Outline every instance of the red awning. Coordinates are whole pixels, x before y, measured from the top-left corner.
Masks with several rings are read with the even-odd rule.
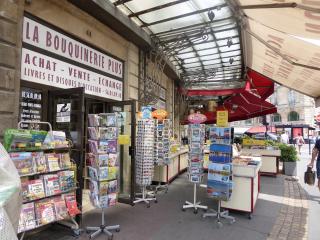
[[[264,100],[274,93],[274,82],[269,78],[257,72],[252,70],[253,69],[248,69],[247,76],[247,80],[250,84],[249,86],[250,90],[249,91],[253,93],[258,94]]]
[[[265,133],[266,131],[266,127],[264,126],[256,126],[252,127],[245,132],[252,133]],[[275,129],[275,127],[268,127],[268,132],[276,132]]]

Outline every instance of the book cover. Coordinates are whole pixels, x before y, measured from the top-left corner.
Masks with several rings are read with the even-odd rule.
[[[118,144],[117,140],[108,140],[108,153],[117,153],[117,150]]]
[[[109,185],[108,181],[102,181],[103,182],[100,182],[99,190],[99,194],[100,198],[102,196],[104,196],[108,194],[108,185]]]
[[[20,152],[18,153],[9,153],[10,157],[18,171],[19,175],[25,175],[35,173],[35,166],[31,152]]]
[[[92,153],[87,153],[86,156],[86,165],[89,166],[96,167],[97,165],[96,159],[96,155]]]
[[[68,217],[68,212],[65,201],[61,196],[57,196],[52,199],[53,205],[54,203],[54,207],[56,218],[56,220],[62,220]]]
[[[95,127],[100,125],[100,118],[98,114],[88,114],[88,118],[89,126],[91,127]]]
[[[114,153],[116,154],[112,153],[109,153],[108,166],[112,167],[117,166],[117,162],[118,154]]]
[[[116,205],[117,199],[117,193],[112,193],[108,195],[108,206],[112,206]]]
[[[62,169],[66,169],[71,167],[71,164],[70,153],[61,153],[59,158],[60,160],[60,168]]]
[[[59,177],[58,174],[48,174],[50,175],[46,175],[42,176],[44,181],[46,196],[49,196],[59,194],[61,193]]]
[[[49,153],[50,154],[45,154],[47,161],[48,170],[51,171],[56,171],[60,170],[59,161],[60,154],[59,156],[59,154]]]
[[[109,167],[108,170],[108,177],[107,175],[108,179],[115,179],[117,178],[118,168],[119,167]]]
[[[42,173],[46,172],[48,171],[47,167],[47,163],[46,158],[43,152],[33,152],[32,154],[34,162],[36,166],[37,172]]]
[[[108,188],[108,194],[115,193],[117,192],[118,185],[118,181],[116,180],[111,180],[113,181],[109,181]]]
[[[91,180],[99,180],[98,173],[97,169],[93,167],[89,166],[88,167],[88,175]]]
[[[107,154],[100,154],[95,156],[98,158],[98,166],[100,167],[104,166],[108,166],[109,160],[109,155]]]
[[[99,192],[98,182],[93,180],[89,180],[89,186],[90,192],[94,194],[98,194]]]
[[[62,171],[58,173],[60,185],[60,188],[62,192],[68,191],[75,187],[76,186],[75,179],[75,172],[71,170],[65,170],[67,171]]]
[[[30,200],[38,199],[41,198],[45,197],[45,192],[43,183],[42,179],[36,179],[34,180],[29,180],[28,185],[28,195]]]
[[[118,130],[117,127],[107,127],[104,133],[105,138],[104,139],[112,140],[113,139],[117,139],[118,134]]]
[[[117,117],[115,113],[103,113],[99,115],[101,118],[101,126],[105,126],[108,127],[112,126],[116,126],[117,122]]]
[[[98,140],[100,137],[100,135],[97,127],[89,127],[87,128],[88,132],[88,135],[90,139],[94,140]]]
[[[37,226],[35,212],[35,207],[33,202],[29,203],[27,203],[22,205],[20,217],[19,223],[21,220],[21,224],[20,231],[25,231],[33,229]],[[20,222],[19,225],[20,227]]]
[[[95,154],[99,153],[99,149],[98,146],[99,145],[97,140],[90,140],[89,138],[88,142],[89,150],[90,152]]]
[[[76,198],[75,193],[70,193],[68,194],[64,194],[63,197],[66,203],[66,205],[68,212],[71,217],[73,217],[81,213],[81,211],[79,210]]]
[[[109,167],[100,167],[99,170],[99,179],[100,181],[104,180],[108,180],[109,178],[108,179],[109,173]]]
[[[56,220],[55,213],[54,205],[51,199],[46,199],[41,201],[35,202],[35,208],[36,216],[38,220],[39,225],[42,225],[47,224]]]

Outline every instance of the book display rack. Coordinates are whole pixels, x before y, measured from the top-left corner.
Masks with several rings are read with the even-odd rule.
[[[204,152],[203,152],[205,136],[205,124],[189,124],[189,130],[188,128],[189,136],[189,154],[188,171],[188,175],[189,181],[193,183],[194,187],[193,198],[193,202],[186,201],[184,205],[182,206],[182,210],[185,211],[185,209],[194,209],[194,213],[197,214],[198,209],[202,209],[206,210],[208,206],[201,205],[201,202],[197,202],[197,185],[201,183],[203,178],[203,162]]]
[[[75,165],[71,159],[69,151],[71,144],[67,141],[63,132],[53,132],[49,123],[43,122],[37,122],[37,124],[45,124],[49,126],[50,132],[35,130],[13,129],[7,129],[4,136],[5,147],[9,154],[17,169],[21,179],[22,193],[23,202],[19,220],[18,233],[21,234],[20,239],[22,240],[26,232],[33,230],[51,223],[58,222],[69,227],[73,230],[75,235],[80,235],[80,230],[79,226],[75,219],[76,215],[81,213],[78,207],[76,197],[77,182],[75,176]],[[19,125],[26,122],[20,122]]]
[[[138,128],[136,142],[136,184],[140,186],[142,191],[142,192],[136,195],[142,197],[136,197],[136,200],[133,202],[134,204],[142,202],[147,204],[147,207],[150,207],[150,201],[158,202],[154,195],[147,192],[146,187],[151,185],[154,172],[154,145],[155,127],[155,123],[153,119],[140,119],[137,124]]]
[[[154,150],[155,158],[155,165],[160,166],[167,166],[170,162],[169,154],[170,150],[170,139],[172,135],[172,123],[170,119],[164,119],[162,120],[155,120],[155,146]],[[155,189],[155,194],[156,192],[164,190],[166,194],[168,190],[168,184],[162,184],[159,180],[158,184]],[[160,175],[160,168],[158,166],[159,173],[159,177]]]
[[[221,201],[228,201],[231,196],[232,192],[232,156],[231,133],[231,128],[217,127],[211,127],[209,131],[209,138],[211,142],[210,149],[208,170],[208,174],[207,191],[210,197],[218,201],[218,210],[210,210],[210,212],[204,214],[203,217],[216,217],[217,219],[218,227],[222,227],[221,218],[228,219],[230,224],[235,223],[235,218],[229,215],[229,211],[221,211]]]
[[[118,131],[118,118],[116,113],[102,113],[98,114],[88,114],[88,134],[89,138],[88,143],[87,164],[87,168],[89,179],[90,199],[93,206],[101,209],[101,225],[96,227],[87,227],[86,229],[87,233],[94,232],[88,237],[91,239],[103,233],[107,235],[109,239],[113,238],[112,230],[119,232],[120,230],[120,225],[108,226],[105,223],[105,209],[116,205],[118,193],[119,160]]]

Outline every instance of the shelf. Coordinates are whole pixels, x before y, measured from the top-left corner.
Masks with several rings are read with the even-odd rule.
[[[71,189],[70,189],[67,191],[60,192],[60,193],[48,196],[46,196],[44,197],[31,200],[23,201],[23,204],[30,203],[30,202],[34,202],[48,198],[49,198],[61,195],[67,193],[74,191],[78,189],[79,188],[75,187]]]
[[[71,168],[63,168],[65,169],[54,170],[56,171],[43,172],[29,173],[31,174],[20,175],[20,178],[24,177],[28,177],[33,176],[42,175],[54,173],[61,172],[59,171],[71,170]]]
[[[25,152],[31,152],[52,151],[56,150],[57,151],[68,151],[72,148],[68,147],[61,147],[59,148],[33,148],[17,149],[13,149],[15,150],[11,149],[12,150],[8,151],[8,153]]]

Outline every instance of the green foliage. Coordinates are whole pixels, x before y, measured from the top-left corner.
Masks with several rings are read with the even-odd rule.
[[[299,160],[296,149],[294,146],[290,145],[283,144],[279,144],[279,147],[281,151],[281,161],[286,162],[295,162]]]
[[[271,140],[266,140],[265,143],[266,141],[266,146],[277,146],[280,144],[278,142]]]

